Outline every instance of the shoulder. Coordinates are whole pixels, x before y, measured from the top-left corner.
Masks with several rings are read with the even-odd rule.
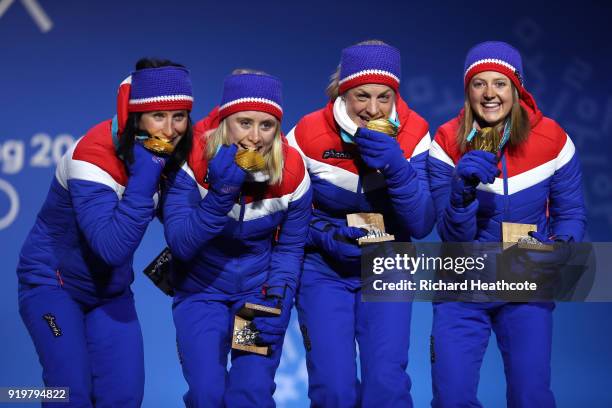
[[[420,139],[422,136],[429,132],[429,124],[425,119],[412,109],[398,96],[396,103],[396,107],[400,122],[400,132],[406,132],[412,136]]]
[[[292,192],[296,190],[303,181],[304,179],[308,177],[302,157],[296,149],[290,146],[284,141],[283,144],[284,159],[283,178],[281,185],[283,192]]]
[[[529,137],[534,136],[542,140],[546,140],[552,146],[554,146],[554,150],[558,153],[566,144],[569,138],[565,131],[557,122],[550,118],[546,117],[543,117],[531,131]]]
[[[67,155],[65,159],[69,161],[70,174],[69,178],[76,178],[87,179],[92,173],[86,170],[97,168],[106,173],[118,184],[125,186],[127,182],[127,173],[124,165],[117,155],[115,146],[111,130],[111,120],[106,120],[94,126],[77,142],[71,155]]]
[[[325,116],[325,108],[318,110],[310,113],[301,118],[296,125],[294,129],[294,136],[299,145],[302,146],[310,144],[320,135],[329,131],[330,129]]]
[[[459,118],[455,117],[442,125],[438,128],[433,140],[430,152],[430,156],[443,161],[451,160],[449,164],[458,162],[461,156],[461,154],[457,140],[457,133],[459,129]]]
[[[397,140],[407,158],[413,157],[425,152],[430,149],[431,139],[429,132],[429,126],[426,120],[416,112],[409,108],[403,100],[398,97],[396,107],[400,123],[400,127]]]
[[[198,184],[203,185],[203,181],[205,177],[207,169],[206,150],[207,142],[207,138],[211,131],[218,127],[218,122],[213,129],[211,123],[210,116],[205,119],[206,123],[199,122],[193,129],[193,138],[192,147],[186,162],[183,166],[183,170],[188,170],[190,174]]]

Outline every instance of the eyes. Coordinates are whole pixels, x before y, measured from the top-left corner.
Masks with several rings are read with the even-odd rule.
[[[503,90],[506,86],[507,88],[508,84],[507,81],[501,80],[495,80],[497,81],[493,81],[492,86],[496,89]],[[488,84],[484,81],[480,80],[476,80],[472,82],[472,87],[475,89],[481,89],[485,88]]]
[[[366,102],[371,99],[371,95],[367,93],[361,92],[357,94],[356,95],[356,99],[360,102]],[[390,93],[388,91],[387,93],[377,96],[377,100],[382,103],[386,103],[390,101],[391,97]]]
[[[171,114],[167,112],[153,112],[152,115],[155,121],[159,122],[163,121],[170,116],[174,122],[179,122],[179,123],[187,119],[187,114],[184,112],[179,112],[172,114]]]
[[[271,120],[265,120],[259,123],[259,125],[260,129],[264,131],[269,131],[275,129],[275,122]],[[242,129],[248,130],[249,129],[254,125],[254,121],[249,119],[239,119],[238,123]]]

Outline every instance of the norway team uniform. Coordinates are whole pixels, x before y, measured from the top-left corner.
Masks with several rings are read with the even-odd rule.
[[[410,379],[406,372],[410,332],[411,303],[367,303],[361,301],[360,262],[344,262],[318,248],[307,247],[297,303],[300,323],[304,338],[309,376],[309,396],[313,406],[389,406],[410,405]],[[305,116],[288,135],[289,143],[301,152],[311,177],[314,193],[313,224],[347,226],[346,215],[359,212],[377,212],[383,214],[387,231],[395,235],[397,241],[410,241],[411,237],[424,237],[432,228],[434,214],[427,181],[426,164],[430,142],[427,123],[407,106],[398,95],[396,105],[400,127],[397,139],[407,161],[416,171],[407,176],[407,172],[392,180],[385,180],[384,175],[364,165],[356,145],[343,142],[340,136],[341,130],[334,117],[332,101],[325,108]],[[356,338],[359,343],[361,363],[361,387],[356,376]]]
[[[265,182],[244,182],[237,201],[228,214],[215,214],[205,210],[207,196],[210,192],[206,176],[207,168],[205,131],[219,127],[219,118],[216,110],[194,128],[194,145],[189,160],[171,181],[164,200],[165,234],[176,262],[172,279],[176,294],[173,306],[174,321],[177,329],[177,340],[183,371],[190,388],[184,399],[188,407],[237,406],[273,407],[274,375],[280,361],[281,347],[274,347],[270,357],[241,352],[232,351],[232,368],[227,374],[227,356],[230,346],[234,315],[245,300],[261,292],[264,285],[288,287],[286,296],[293,297],[299,280],[310,214],[312,195],[309,178],[299,153],[284,143],[284,166],[282,184],[269,185]]]
[[[454,169],[462,155],[456,141],[460,118],[455,118],[440,127],[430,148],[429,167],[431,190],[437,213],[437,229],[442,240],[449,242],[502,242],[501,222],[534,224],[547,236],[563,237],[565,241],[580,242],[583,237],[586,219],[582,190],[580,165],[572,140],[556,122],[543,116],[533,101],[528,99],[529,105],[521,100],[521,104],[529,116],[531,131],[526,141],[517,147],[508,144],[503,151],[498,166],[501,173],[492,184],[478,184],[476,199],[464,208],[456,208],[448,203]],[[532,407],[553,407],[555,403],[550,387],[550,347],[552,340],[552,317],[553,303],[438,303],[434,305],[433,345],[436,360],[432,364],[434,388],[433,407],[481,406],[476,397],[480,366],[489,340],[490,328],[495,331],[506,369],[509,406]]]
[[[42,365],[45,385],[52,387],[70,386],[70,403],[61,406],[92,407],[92,398],[98,407],[118,406],[127,407],[140,406],[144,385],[144,370],[142,337],[130,285],[133,280],[133,255],[154,215],[157,197],[145,196],[131,186],[124,164],[116,155],[111,132],[111,120],[96,125],[68,151],[59,163],[46,200],[22,249],[18,267],[20,313],[32,337]]]

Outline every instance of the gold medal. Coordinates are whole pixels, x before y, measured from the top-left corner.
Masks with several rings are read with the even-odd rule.
[[[474,150],[481,150],[496,154],[499,150],[500,145],[501,141],[501,135],[497,129],[493,127],[487,127],[481,129],[474,137],[469,143],[470,148]]]
[[[387,119],[381,119],[372,120],[368,122],[366,126],[368,129],[376,131],[387,134],[393,137],[397,137],[398,131],[398,127]]]
[[[236,164],[244,170],[251,172],[262,171],[265,169],[266,165],[264,157],[260,153],[256,152],[258,151],[245,149],[237,152],[235,156],[235,160]]]
[[[174,147],[170,142],[158,136],[151,136],[143,142],[143,146],[150,151],[157,154],[162,154],[169,155],[173,153]]]

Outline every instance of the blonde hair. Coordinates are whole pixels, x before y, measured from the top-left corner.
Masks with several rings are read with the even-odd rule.
[[[268,152],[264,154],[264,159],[266,164],[265,169],[269,176],[268,185],[281,184],[282,180],[284,161],[280,122],[275,118],[277,128],[271,148]],[[228,134],[228,128],[227,117],[220,122],[218,127],[207,137],[206,150],[206,156],[208,162],[212,159],[221,145],[230,145]]]
[[[512,83],[513,98],[513,102],[510,114],[511,121],[510,138],[509,142],[511,146],[517,146],[526,140],[530,131],[530,126],[528,114],[520,104],[518,91]],[[474,112],[470,104],[468,93],[466,89],[464,104],[464,114],[461,118],[457,135],[457,142],[461,152],[464,153],[467,149],[467,137],[472,130],[475,117]]]
[[[325,92],[331,101],[334,101],[339,95],[339,89],[340,75],[341,65],[339,64],[334,72],[330,76],[329,80],[330,82],[326,88]],[[374,39],[360,42],[353,45],[390,45],[383,41]]]

